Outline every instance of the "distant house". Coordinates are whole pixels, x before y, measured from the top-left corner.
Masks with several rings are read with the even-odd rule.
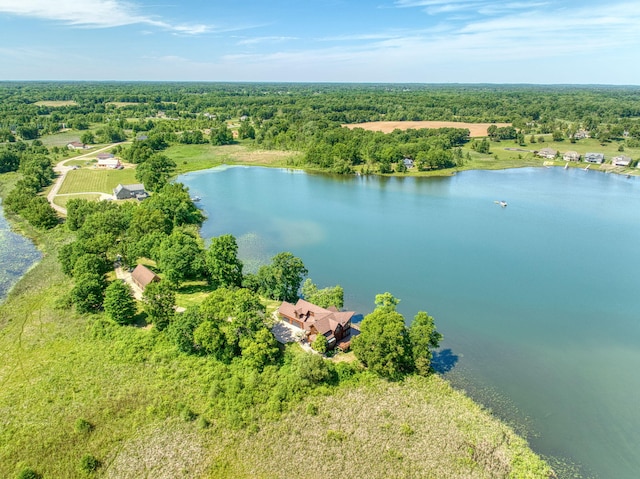
[[[563,154],[563,160],[566,161],[579,161],[581,156],[578,152],[574,151],[568,151]]]
[[[77,141],[74,141],[67,144],[67,148],[69,149],[76,150],[80,150],[85,149],[88,147],[85,144]]]
[[[305,331],[309,342],[313,342],[318,334],[322,334],[327,338],[329,348],[333,350],[336,346],[342,349],[346,349],[350,346],[351,326],[351,320],[355,313],[354,311],[340,312],[334,307],[325,309],[301,299],[295,305],[284,301],[279,308],[278,313],[281,319],[296,327]]]
[[[241,121],[245,121],[249,119],[250,118],[246,115],[242,115],[239,119]]]
[[[604,154],[600,153],[589,152],[584,155],[584,161],[587,162],[597,164],[602,164],[604,160]]]
[[[573,133],[573,138],[576,139],[584,139],[589,138],[589,132],[583,129],[578,130],[574,135]]]
[[[131,274],[131,278],[133,283],[137,286],[143,291],[144,291],[147,285],[151,283],[160,281],[160,278],[152,271],[143,265],[138,264]]]
[[[620,155],[615,157],[612,160],[612,164],[615,166],[620,166],[627,167],[631,164],[632,158],[624,155]]]
[[[113,191],[114,197],[119,200],[129,199],[134,198],[141,200],[146,198],[150,195],[146,191],[143,184],[137,184],[125,185],[119,184]]]
[[[404,165],[407,169],[413,168],[414,164],[414,160],[410,158],[405,158],[402,160]]]
[[[97,168],[108,169],[117,169],[122,168],[122,165],[119,159],[115,158],[107,158],[103,159],[98,159],[96,166]]]
[[[549,159],[553,159],[556,157],[557,151],[557,150],[550,148],[543,148],[537,152],[537,155],[541,157]]]

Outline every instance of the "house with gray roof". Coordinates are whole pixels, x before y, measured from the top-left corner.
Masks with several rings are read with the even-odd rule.
[[[632,158],[628,156],[624,155],[620,155],[615,157],[612,159],[612,165],[617,166],[627,167],[631,164]]]
[[[143,184],[135,184],[125,185],[119,184],[113,191],[113,195],[116,199],[121,200],[135,198],[141,200],[146,198],[150,195],[146,191]]]
[[[589,152],[584,155],[584,161],[590,163],[598,164],[602,164],[604,161],[604,154],[600,153]]]

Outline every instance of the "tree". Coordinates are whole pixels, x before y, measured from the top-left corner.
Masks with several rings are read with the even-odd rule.
[[[111,319],[117,323],[123,325],[132,323],[137,310],[136,303],[130,288],[126,283],[118,280],[110,284],[105,290],[104,305],[104,309]]]
[[[314,350],[319,352],[320,353],[325,353],[328,349],[328,341],[325,335],[323,334],[317,334],[316,337],[311,346]]]
[[[29,222],[31,224],[37,228],[46,229],[50,229],[54,227],[58,224],[59,219],[55,210],[52,208],[47,199],[41,196],[37,196],[32,199],[21,213]]]
[[[223,145],[231,144],[233,141],[233,137],[232,133],[224,122],[219,122],[211,128],[210,139],[211,143],[216,146]]]
[[[333,306],[339,309],[344,306],[344,291],[342,287],[338,285],[322,289],[318,289],[311,279],[312,278],[307,278],[304,282],[301,289],[302,297],[306,300],[321,307],[326,308]]]
[[[158,330],[162,330],[166,328],[173,317],[175,313],[175,294],[170,284],[165,281],[161,281],[148,284],[143,293],[144,309],[151,323],[153,323]]]
[[[240,345],[242,360],[251,367],[260,371],[266,366],[270,364],[274,364],[278,359],[280,355],[280,350],[276,339],[271,331],[266,328],[262,328],[257,331],[253,337],[245,337],[240,340]]]
[[[153,256],[159,266],[165,274],[165,278],[174,285],[178,285],[185,280],[199,277],[202,273],[204,268],[204,253],[200,240],[180,229],[176,229],[162,241]]]
[[[145,185],[146,189],[156,192],[164,187],[175,170],[176,166],[175,162],[166,156],[159,154],[155,154],[137,166],[135,175],[138,180]]]
[[[243,263],[237,258],[238,248],[236,240],[233,235],[228,234],[213,238],[206,255],[206,265],[209,273],[211,284],[215,287],[239,287],[242,285],[243,275],[242,276]]]
[[[19,167],[20,163],[20,156],[16,152],[11,150],[7,148],[0,149],[0,173],[3,173],[11,171],[17,171]]]
[[[352,343],[354,354],[368,368],[381,376],[393,379],[397,379],[413,370],[413,359],[409,335],[402,315],[395,310],[395,305],[399,302],[391,294],[386,293],[375,298],[378,305],[374,311],[365,317],[361,324],[361,334],[355,337]]]
[[[143,202],[141,206],[144,210],[149,212],[158,210],[162,213],[166,223],[174,226],[179,226],[187,224],[194,224],[200,226],[204,220],[204,215],[195,205],[190,198],[189,191],[187,187],[180,183],[169,183],[163,187],[160,191]]]
[[[274,256],[270,265],[262,266],[259,270],[255,278],[250,279],[250,283],[255,280],[254,285],[258,287],[258,292],[272,299],[291,302],[295,302],[298,297],[298,291],[304,278],[308,273],[301,259],[296,257],[291,252],[282,252]]]
[[[80,137],[80,141],[85,144],[94,144],[95,142],[95,136],[92,132],[88,131],[85,131]]]
[[[176,314],[168,326],[166,330],[167,335],[172,342],[177,346],[180,351],[187,353],[193,353],[197,352],[194,337],[194,332],[202,322],[202,320],[198,306],[188,308],[183,314]]]
[[[94,273],[85,273],[76,278],[74,286],[71,291],[71,299],[79,313],[87,313],[99,311],[102,307],[104,296],[104,291],[106,287],[106,283],[104,276]]]
[[[434,318],[425,313],[427,312],[419,311],[409,329],[409,335],[411,342],[414,363],[416,371],[422,375],[427,375],[431,370],[432,349],[438,348],[439,344],[443,337],[436,329]]]

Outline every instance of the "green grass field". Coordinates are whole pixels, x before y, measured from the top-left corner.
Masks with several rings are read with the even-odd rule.
[[[59,194],[91,192],[100,192],[112,194],[114,188],[119,184],[131,184],[139,182],[135,177],[135,169],[109,170],[85,169],[81,169],[69,171],[60,189]]]
[[[242,144],[215,146],[208,144],[201,145],[175,145],[170,147],[163,152],[177,164],[176,175],[192,171],[211,168],[224,163],[229,164],[238,164],[286,167],[289,161],[298,157],[301,153],[295,152],[272,150],[253,150]]]
[[[91,201],[96,201],[100,199],[100,194],[70,194],[72,195],[58,196],[54,197],[54,203],[65,208],[68,201],[75,198],[84,199]]]

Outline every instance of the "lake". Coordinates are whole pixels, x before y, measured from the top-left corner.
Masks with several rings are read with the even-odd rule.
[[[575,466],[581,475],[604,478],[638,478],[640,467],[640,179],[577,169],[550,168],[463,172],[449,178],[337,177],[255,167],[224,167],[185,175],[179,178],[199,197],[208,218],[201,231],[205,238],[231,232],[238,238],[240,253],[248,269],[255,269],[279,251],[289,251],[302,258],[313,280],[321,287],[336,284],[344,286],[346,307],[365,314],[371,311],[375,294],[388,291],[401,299],[399,309],[409,322],[418,310],[425,310],[435,317],[438,329],[446,336],[436,362],[449,379],[510,423],[526,428],[533,449],[542,454]],[[501,200],[509,204],[504,208],[494,202]]]
[[[40,259],[41,255],[32,242],[26,238],[12,231],[6,219],[5,219],[0,200],[0,303],[3,302],[10,290],[26,271],[36,263]]]

